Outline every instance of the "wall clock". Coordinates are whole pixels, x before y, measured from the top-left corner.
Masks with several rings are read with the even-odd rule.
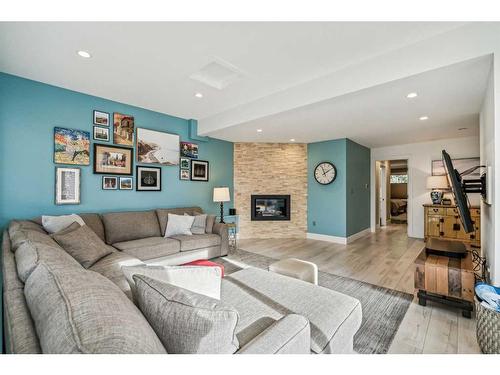
[[[314,171],[314,176],[316,180],[319,184],[326,185],[330,184],[331,183],[335,180],[337,173],[335,166],[332,163],[328,162],[320,162],[316,167]]]

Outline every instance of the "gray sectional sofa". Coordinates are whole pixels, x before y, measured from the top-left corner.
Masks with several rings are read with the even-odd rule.
[[[43,229],[39,220],[12,221],[3,235],[2,258],[5,339],[7,352],[12,353],[167,353],[153,329],[139,309],[132,301],[130,287],[121,269],[123,265],[148,264],[177,265],[197,259],[208,259],[228,254],[228,234],[226,225],[207,220],[206,234],[163,238],[169,213],[182,214],[202,213],[200,208],[192,207],[134,212],[119,212],[100,214],[79,214],[86,224],[110,247],[111,253],[86,269],[64,250]],[[353,337],[361,324],[361,307],[357,299],[298,280],[255,268],[246,268],[223,278],[221,289],[221,302],[236,309],[239,317],[235,330],[239,348],[235,353],[351,353],[353,348]]]

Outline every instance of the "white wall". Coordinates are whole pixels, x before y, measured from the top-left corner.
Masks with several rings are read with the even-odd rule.
[[[488,269],[492,280],[495,285],[500,285],[500,254],[496,251],[495,244],[496,233],[500,230],[500,205],[497,204],[496,197],[500,197],[499,191],[500,185],[495,183],[496,168],[499,164],[494,161],[500,156],[499,153],[495,153],[495,143],[499,143],[500,137],[499,132],[495,132],[496,107],[498,109],[499,91],[499,63],[495,57],[488,82],[488,86],[485,95],[480,114],[480,131],[481,165],[491,166],[492,176],[487,176],[491,181],[491,190],[488,194],[491,205],[482,203],[481,218],[481,239],[483,256],[486,256]]]
[[[441,159],[441,152],[444,148],[452,158],[480,157],[479,137],[464,137],[451,139],[378,148],[371,149],[371,229],[375,232],[376,224],[376,205],[375,162],[381,160],[408,159],[408,173],[409,177],[408,192],[409,199],[408,214],[408,233],[409,237],[424,238],[424,213],[423,204],[431,203],[430,192],[426,187],[426,180],[427,176],[431,175],[431,161]],[[472,205],[480,205],[480,200],[479,194],[470,194],[470,200]]]

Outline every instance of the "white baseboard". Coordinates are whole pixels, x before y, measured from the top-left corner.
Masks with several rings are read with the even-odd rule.
[[[371,228],[366,228],[366,229],[347,237],[332,236],[328,235],[313,233],[307,233],[307,238],[310,239],[318,240],[335,243],[342,244],[346,244],[351,243],[360,238],[366,235],[371,232]]]

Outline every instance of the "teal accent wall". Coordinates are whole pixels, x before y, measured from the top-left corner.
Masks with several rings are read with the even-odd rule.
[[[347,236],[350,236],[363,230],[370,227],[370,149],[347,139],[346,144],[346,162],[347,180],[346,184],[347,224]]]
[[[218,204],[212,202],[212,190],[214,186],[230,186],[231,196],[233,192],[233,143],[207,138],[199,146],[199,159],[210,161],[209,182],[180,181],[178,166],[162,166],[162,192],[106,191],[101,189],[102,175],[92,174],[93,157],[91,144],[91,165],[81,167],[81,205],[54,205],[55,166],[53,159],[53,130],[54,126],[84,130],[93,133],[92,113],[94,109],[110,113],[117,112],[134,115],[136,126],[179,134],[182,141],[191,141],[189,133],[196,125],[190,124],[188,120],[64,89],[6,74],[0,72],[0,229],[4,228],[12,218],[30,218],[43,214],[55,215],[77,212],[101,212],[123,210],[137,210],[161,207],[199,206],[208,212],[218,214]],[[225,204],[226,210],[233,205],[231,201]],[[134,160],[134,190],[136,176]],[[97,142],[111,145],[113,142]]]
[[[0,227],[4,227],[12,218],[30,218],[42,214],[63,214],[75,212],[100,212],[120,210],[137,210],[157,207],[200,206],[208,212],[218,213],[218,204],[212,202],[212,190],[214,186],[229,186],[232,195],[233,179],[233,143],[209,138],[207,142],[199,143],[199,159],[210,161],[209,182],[179,181],[179,166],[162,166],[162,192],[106,191],[101,189],[102,175],[93,174],[93,148],[91,144],[91,166],[81,166],[81,205],[54,205],[55,167],[63,165],[53,164],[53,130],[55,126],[78,129],[93,132],[92,113],[94,109],[110,113],[119,112],[134,116],[136,126],[179,134],[182,141],[194,141],[189,138],[189,121],[184,119],[56,87],[6,74],[0,73],[0,168],[2,175],[0,186]],[[134,190],[136,180],[134,160]],[[230,202],[225,204],[226,208],[232,207]],[[96,143],[113,143],[96,141]]]
[[[346,151],[347,143],[345,138],[336,140],[312,143],[308,144],[308,232],[326,235],[346,237],[346,183],[347,179],[346,168]],[[314,177],[314,169],[322,161],[327,161],[331,162],[336,166],[337,174],[335,181],[328,185],[321,185],[317,183]]]
[[[308,144],[308,232],[318,234],[340,237],[347,237],[370,227],[370,191],[369,187],[370,173],[370,150],[348,139],[335,140],[319,142]],[[332,162],[336,166],[337,172],[336,180],[328,185],[321,185],[314,179],[314,170],[317,164],[324,161]]]

